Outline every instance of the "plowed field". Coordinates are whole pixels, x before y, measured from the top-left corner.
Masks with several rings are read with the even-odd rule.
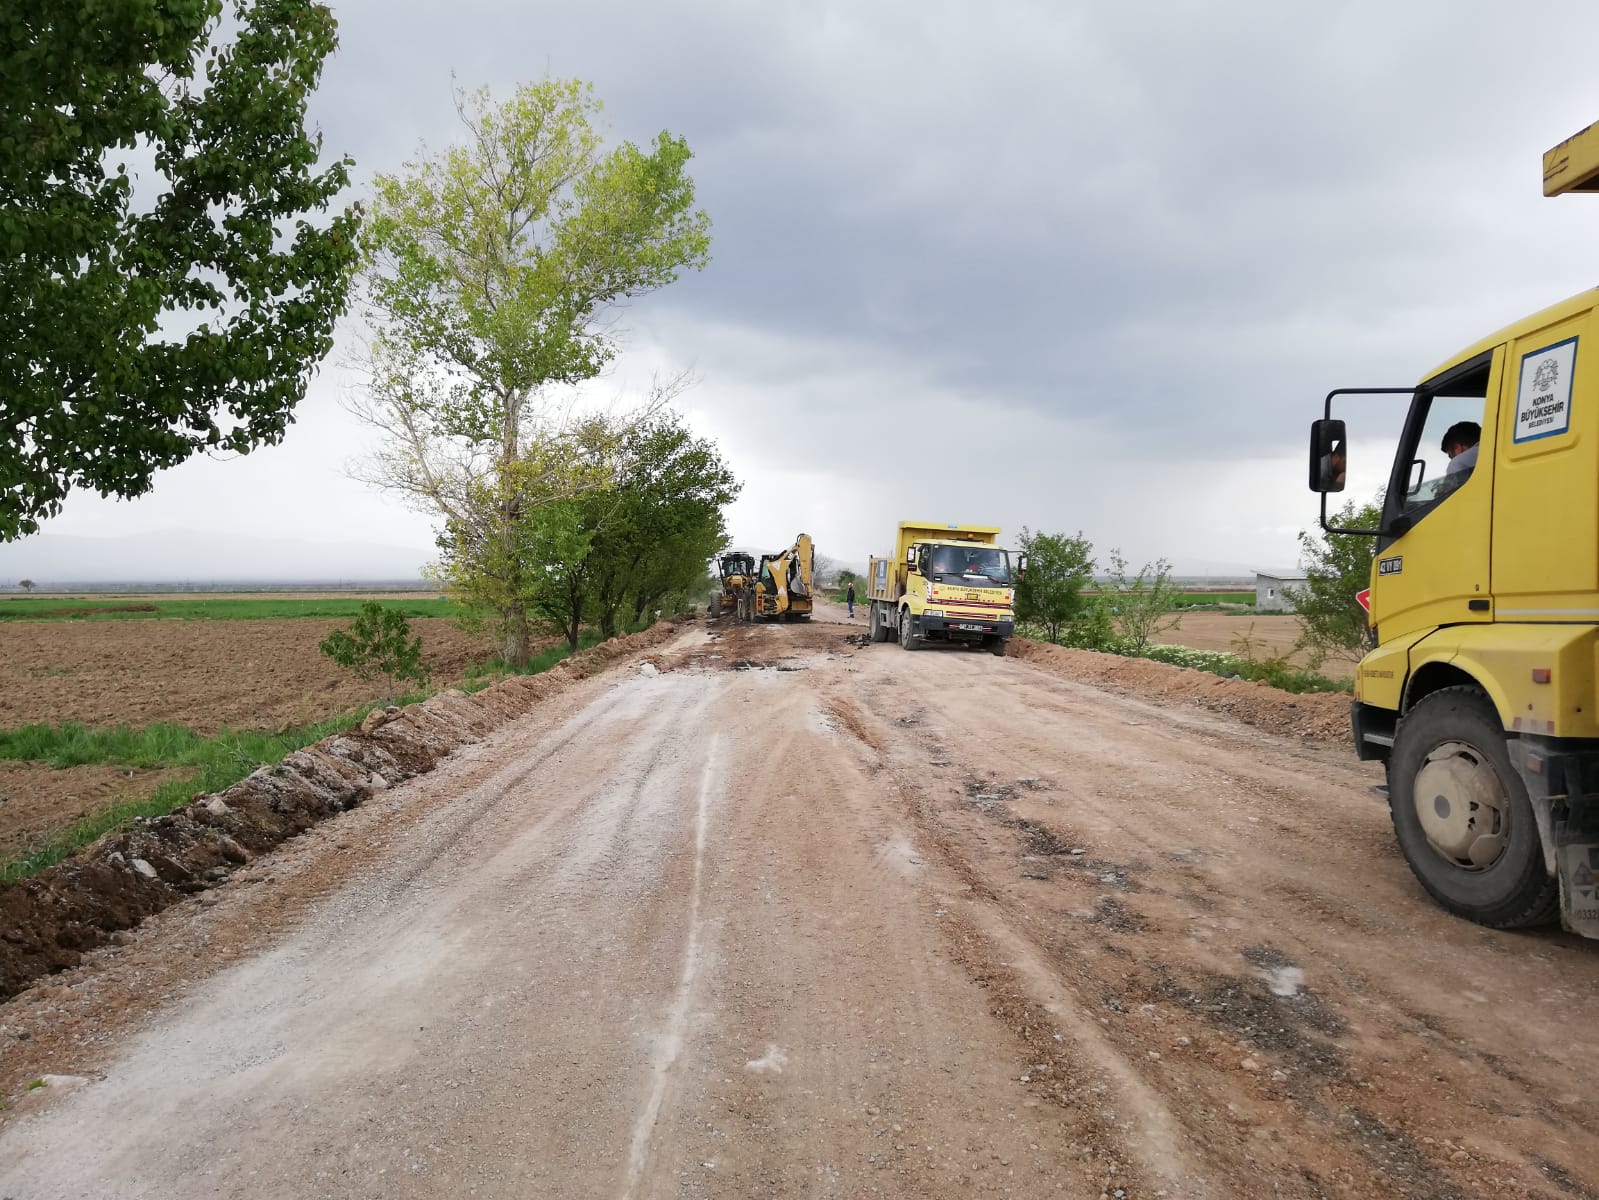
[[[225,727],[273,730],[310,723],[381,697],[384,689],[365,683],[318,652],[318,642],[345,621],[305,619],[249,621],[182,621],[18,622],[0,625],[0,728],[75,720],[91,726],[181,724],[202,733]],[[423,637],[425,663],[439,681],[453,680],[472,662],[493,654],[492,644],[464,633],[449,619],[426,618],[411,621],[412,632]]]

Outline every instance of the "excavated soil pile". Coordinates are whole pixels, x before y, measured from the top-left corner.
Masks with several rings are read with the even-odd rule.
[[[1259,682],[1225,678],[1210,673],[1148,660],[1073,649],[1017,638],[1010,641],[1009,654],[1071,680],[1160,703],[1187,703],[1222,713],[1275,734],[1342,742],[1349,738],[1349,695],[1342,693],[1292,694]]]
[[[170,815],[137,820],[92,844],[65,861],[19,883],[0,886],[0,1001],[16,994],[41,975],[76,966],[83,954],[186,896],[220,884],[239,866],[327,817],[357,806],[375,792],[430,770],[440,759],[522,714],[542,700],[628,654],[662,643],[679,632],[676,624],[664,621],[641,634],[611,639],[536,676],[515,676],[472,696],[453,689],[418,704],[375,712],[358,729],[338,734],[263,768],[219,794],[198,797]]]

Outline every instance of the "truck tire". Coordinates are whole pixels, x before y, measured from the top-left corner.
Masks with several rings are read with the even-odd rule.
[[[997,636],[992,636],[986,639],[988,651],[997,656],[1003,657],[1006,655],[1007,639]]]
[[[1390,809],[1396,835],[1406,861],[1425,890],[1447,910],[1485,926],[1503,929],[1531,927],[1551,922],[1558,906],[1558,882],[1546,872],[1539,833],[1525,787],[1510,762],[1501,721],[1490,699],[1477,687],[1456,686],[1425,695],[1399,722],[1388,767]]]
[[[869,642],[874,643],[884,643],[890,639],[890,633],[883,619],[881,607],[875,603],[870,603],[868,616],[869,634]]]
[[[913,633],[914,619],[908,609],[900,614],[899,631],[899,639],[901,647],[905,650],[910,651],[921,649],[924,644],[924,640]]]

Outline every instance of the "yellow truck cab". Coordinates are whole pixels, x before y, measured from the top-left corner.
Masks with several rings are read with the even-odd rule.
[[[1369,534],[1377,539],[1368,593],[1369,649],[1358,669],[1351,719],[1358,757],[1385,763],[1391,815],[1401,851],[1423,887],[1447,909],[1485,925],[1512,929],[1559,920],[1568,930],[1599,938],[1599,289],[1593,289],[1520,321],[1449,358],[1414,387],[1337,389],[1310,434],[1310,484],[1321,496],[1321,524],[1331,532]],[[1408,410],[1390,469],[1377,530],[1346,530],[1328,526],[1326,495],[1343,490],[1350,449],[1345,422],[1334,415],[1342,397],[1401,397]],[[1556,149],[1556,190],[1576,190],[1599,179],[1599,125]]]
[[[1003,655],[1009,638],[1014,634],[1014,587],[1025,567],[1025,556],[1015,556],[997,546],[999,527],[899,522],[894,556],[870,559],[867,591],[870,640],[883,643],[897,637],[902,647],[912,651],[934,641],[962,643]]]

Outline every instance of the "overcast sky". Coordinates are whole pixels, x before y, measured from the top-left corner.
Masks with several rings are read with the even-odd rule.
[[[890,545],[896,520],[958,521],[1076,532],[1137,562],[1164,555],[1186,572],[1289,565],[1316,505],[1302,483],[1305,430],[1331,386],[1410,384],[1450,354],[1516,318],[1599,282],[1599,198],[1541,196],[1541,152],[1599,117],[1592,73],[1599,4],[1533,3],[1512,28],[1501,5],[1461,2],[1310,3],[812,2],[779,6],[732,0],[545,3],[526,0],[333,0],[343,39],[313,107],[329,151],[354,154],[360,182],[457,137],[450,78],[502,94],[548,73],[593,81],[617,137],[643,141],[664,128],[688,138],[701,203],[713,220],[712,265],[626,312],[628,351],[601,391],[641,392],[654,369],[692,366],[701,381],[681,402],[694,428],[718,441],[745,485],[729,521],[737,544],[774,550],[807,530],[825,555],[859,563]],[[429,522],[343,476],[369,435],[339,408],[350,378],[329,362],[284,444],[231,462],[197,461],[159,476],[154,494],[130,503],[75,496],[46,533],[114,537],[179,527],[260,537],[415,546],[419,567],[432,541]],[[0,583],[20,561],[26,544],[0,550]],[[1384,476],[1387,463],[1354,463],[1356,480]]]

